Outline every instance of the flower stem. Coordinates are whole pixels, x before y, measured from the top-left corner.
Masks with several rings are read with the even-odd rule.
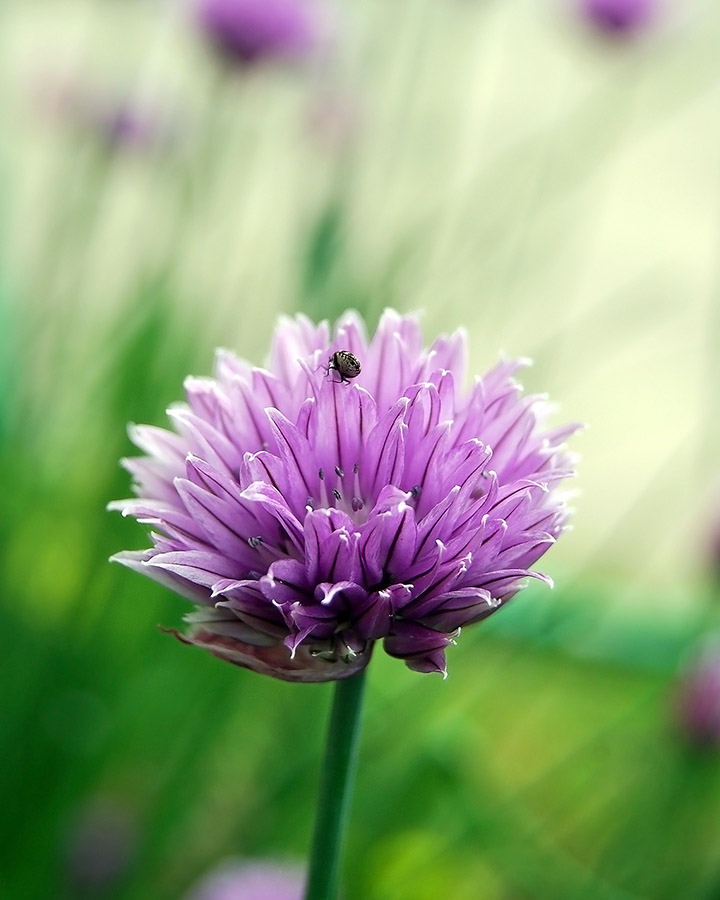
[[[347,819],[356,765],[361,713],[365,686],[365,669],[358,674],[336,682],[328,731],[324,763],[321,773],[318,802],[305,900],[336,900],[343,835]]]

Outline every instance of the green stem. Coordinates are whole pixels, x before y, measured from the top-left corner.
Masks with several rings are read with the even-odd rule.
[[[356,765],[361,713],[365,686],[365,669],[358,674],[336,682],[321,778],[305,900],[336,900],[343,835],[347,819]]]

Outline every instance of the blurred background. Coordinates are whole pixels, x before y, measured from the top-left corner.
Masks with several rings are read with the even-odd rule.
[[[129,420],[162,425],[187,373],[208,374],[218,344],[262,364],[277,315],[299,311],[329,319],[354,306],[373,328],[384,306],[422,311],[426,336],[464,326],[469,333],[472,371],[483,372],[503,353],[533,358],[523,384],[558,401],[558,420],[589,423],[573,445],[582,455],[574,528],[543,561],[557,587],[530,586],[507,610],[464,635],[449,655],[449,680],[415,674],[378,652],[373,662],[344,878],[344,900],[646,900],[720,898],[720,652],[712,639],[720,624],[720,414],[720,5],[699,0],[187,0],[6,0],[0,11],[0,691],[0,896],[4,898],[182,898],[207,871],[229,856],[302,863],[308,846],[330,685],[285,685],[227,665],[165,637],[155,625],[179,626],[186,603],[106,559],[115,551],[148,545],[141,526],[104,511],[107,502],[131,492],[118,458],[133,452],[125,431]]]

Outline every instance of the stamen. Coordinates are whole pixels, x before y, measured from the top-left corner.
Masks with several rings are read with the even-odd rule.
[[[361,496],[361,490],[359,482],[359,465],[357,461],[353,465],[353,484],[352,488],[353,492],[353,497],[351,503],[352,508],[354,512],[359,512],[364,506],[364,502]]]
[[[252,536],[247,539],[249,544],[251,548],[255,549],[263,544],[263,538],[260,536]]]
[[[340,478],[344,478],[344,472],[339,465],[335,465],[335,471],[336,475]]]
[[[340,491],[337,489],[333,489],[332,493],[336,500],[339,501],[342,499]]]
[[[324,480],[325,476],[324,470],[325,469],[321,468],[318,471],[318,476],[320,480]]]

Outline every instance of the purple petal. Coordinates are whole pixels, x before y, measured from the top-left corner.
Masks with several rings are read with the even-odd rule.
[[[303,315],[299,314],[293,319],[281,315],[277,325],[270,354],[270,368],[286,385],[292,385],[298,377],[300,361],[319,353],[324,352],[330,342],[330,335],[327,322],[322,322],[317,326]]]
[[[445,654],[444,649],[452,643],[455,635],[450,635],[434,630],[422,625],[402,621],[395,623],[392,634],[384,639],[384,648],[389,655],[403,659],[410,669],[425,673],[439,673],[446,677],[447,673]]]
[[[404,572],[408,571],[414,558],[417,536],[417,531],[414,510],[402,499],[393,509],[370,517],[359,544],[365,582],[372,586],[395,582]]]
[[[244,570],[237,562],[211,550],[196,549],[194,550],[183,550],[156,554],[146,561],[145,565],[151,567],[159,567],[165,571],[179,576],[212,591],[214,585],[219,579],[226,578],[235,579],[240,578]]]
[[[261,589],[265,597],[277,606],[298,602],[307,599],[312,592],[312,585],[307,581],[305,568],[300,561],[289,559],[282,559],[274,562],[270,567],[266,576],[261,579]]]
[[[370,659],[373,645],[369,643],[364,652],[351,656],[324,655],[304,645],[297,647],[294,655],[282,642],[268,646],[263,646],[218,633],[203,625],[194,625],[186,635],[171,631],[180,641],[197,646],[232,664],[287,681],[308,683],[330,681],[352,677],[366,667]]]
[[[404,419],[409,401],[405,398],[401,398],[380,420],[370,434],[364,449],[360,472],[360,481],[364,497],[376,497],[385,485],[399,484],[402,477],[404,465],[404,441],[407,428]]]
[[[176,593],[197,604],[208,605],[212,603],[210,591],[192,580],[173,572],[149,565],[155,551],[149,551],[124,551],[113,555],[110,559],[151,578]]]
[[[305,520],[306,538],[305,550],[306,554],[306,570],[309,583],[316,584],[323,581],[346,580],[356,582],[361,578],[361,572],[358,540],[359,535],[349,517],[340,511],[324,509],[308,513]],[[337,573],[343,574],[336,578]]]
[[[290,554],[294,551],[301,555],[304,544],[304,538],[301,524],[288,507],[277,489],[261,482],[255,482],[242,492],[242,498],[246,503],[245,511],[256,519],[259,535],[275,535],[269,538],[269,543],[279,548],[281,552]]]

